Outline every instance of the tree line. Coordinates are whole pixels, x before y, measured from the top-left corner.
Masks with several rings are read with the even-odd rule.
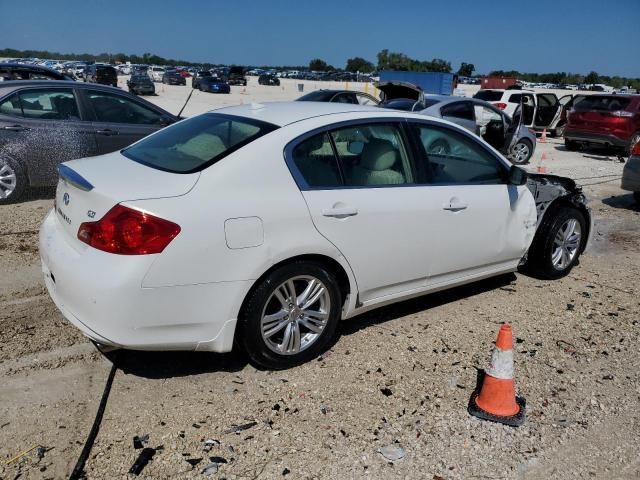
[[[308,65],[288,66],[259,66],[259,68],[275,68],[287,70],[307,70],[328,72],[341,71],[367,73],[384,70],[393,70],[423,72],[436,72],[453,73],[451,62],[438,58],[427,60],[414,59],[403,53],[384,49],[377,53],[376,64],[362,57],[349,58],[344,68],[335,67],[320,58],[312,59]],[[150,53],[144,53],[143,55],[119,53],[82,54],[51,52],[44,50],[21,50],[6,48],[0,50],[0,57],[91,61],[105,63],[124,63],[158,65],[195,65],[205,68],[220,66],[221,64],[194,62],[190,60],[166,58]],[[547,73],[530,73],[514,71],[494,70],[488,75],[495,76],[515,77],[526,82],[565,84],[590,84],[603,83],[618,88],[625,86],[640,89],[640,78],[601,75],[593,71],[586,75],[565,72]],[[455,73],[467,77],[473,76],[476,67],[472,63],[462,62]]]

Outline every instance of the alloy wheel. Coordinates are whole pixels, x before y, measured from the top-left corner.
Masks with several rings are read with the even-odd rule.
[[[563,270],[567,268],[575,258],[577,254],[581,243],[582,229],[579,221],[574,218],[570,218],[564,222],[556,234],[553,244],[553,250],[551,258],[553,266],[558,270]]]
[[[16,188],[17,181],[16,174],[15,170],[4,160],[0,159],[0,199],[5,199],[11,196],[14,192]]]
[[[331,301],[329,291],[322,281],[312,276],[305,275],[291,278],[279,285],[272,293],[267,301],[263,310],[260,325],[263,340],[267,347],[274,352],[281,355],[294,355],[308,348],[320,338],[328,322],[331,309]]]
[[[524,142],[520,142],[515,145],[512,149],[511,157],[514,163],[520,164],[526,162],[529,157],[530,153],[530,149],[528,145]]]

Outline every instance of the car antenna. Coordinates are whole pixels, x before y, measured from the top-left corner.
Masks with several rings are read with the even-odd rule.
[[[181,117],[180,116],[188,103],[195,89],[192,89],[185,102],[183,106],[180,110],[177,115],[177,117]]]

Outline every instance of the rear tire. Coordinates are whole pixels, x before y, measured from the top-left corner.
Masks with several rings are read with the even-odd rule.
[[[637,204],[640,205],[640,192],[634,192],[633,195]]]
[[[518,165],[522,165],[528,163],[532,155],[533,151],[532,145],[529,141],[525,139],[521,139],[513,146],[508,158],[513,164]]]
[[[579,257],[584,248],[588,233],[586,220],[584,214],[576,208],[565,206],[560,207],[547,212],[537,232],[528,254],[525,270],[537,278],[546,279],[557,279],[566,276],[579,261]]]
[[[580,144],[574,141],[565,138],[565,148],[569,151],[575,151],[579,150],[580,146]]]
[[[321,264],[307,261],[297,261],[277,269],[269,274],[248,294],[239,317],[238,341],[247,353],[252,363],[261,367],[274,370],[290,368],[313,359],[329,346],[334,337],[341,310],[341,295],[335,276]]]
[[[7,157],[0,157],[0,204],[7,204],[19,201],[22,197],[28,185],[28,179],[23,167],[16,161]]]

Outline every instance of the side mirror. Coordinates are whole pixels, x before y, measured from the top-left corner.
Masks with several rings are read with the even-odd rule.
[[[526,171],[519,167],[513,165],[510,169],[508,175],[508,184],[513,185],[520,186],[526,184],[528,179],[528,175]]]

